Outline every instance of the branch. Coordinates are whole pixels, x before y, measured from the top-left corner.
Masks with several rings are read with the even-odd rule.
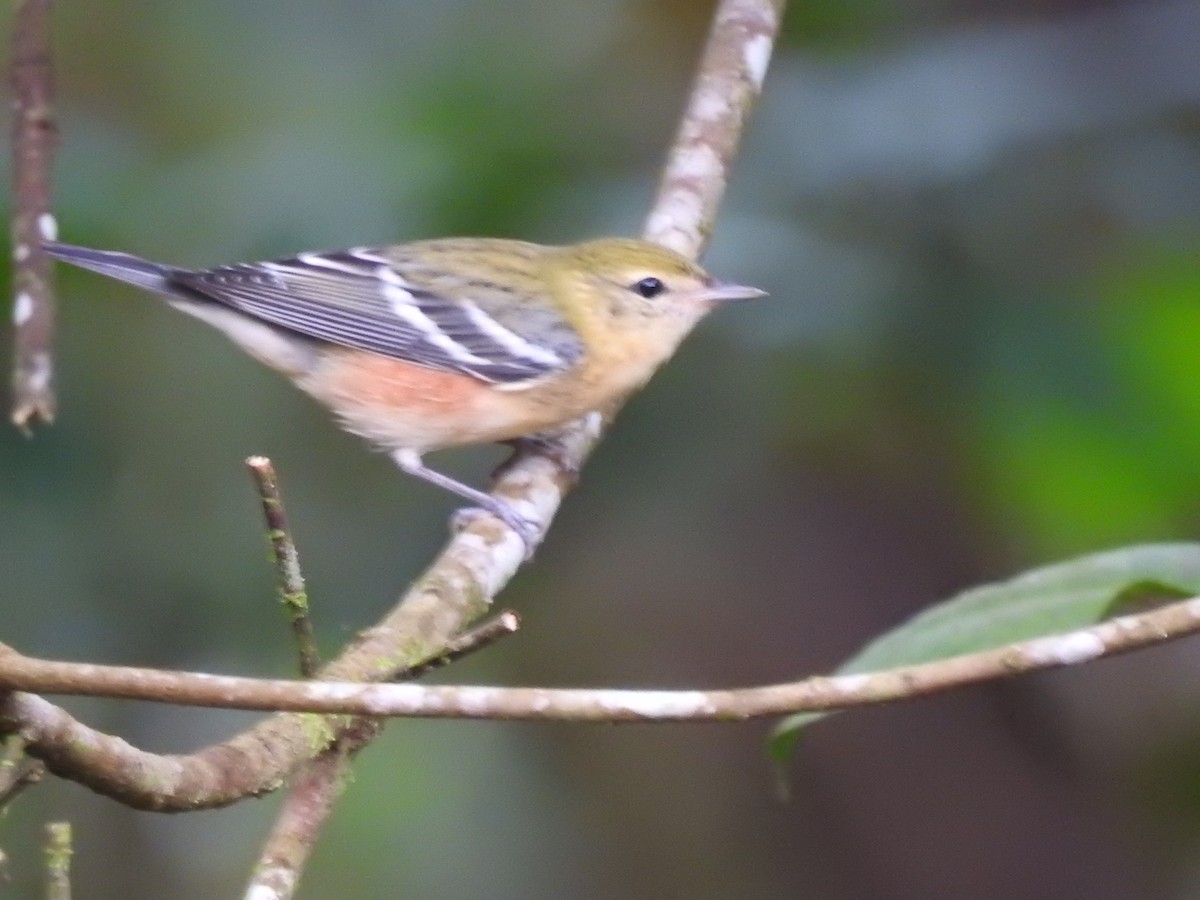
[[[9,649],[0,654],[0,688],[240,709],[270,709],[380,717],[530,720],[615,723],[726,722],[804,712],[829,711],[912,698],[1034,671],[1059,668],[1162,643],[1200,632],[1200,596],[1140,614],[1119,617],[1082,629],[937,661],[871,673],[812,677],[788,683],[724,690],[641,690],[518,688],[511,687],[285,681],[46,661],[25,657]],[[22,733],[32,747],[44,738],[26,726]],[[0,728],[9,728],[9,711],[0,706]]]
[[[714,15],[714,22],[687,105],[671,149],[652,209],[644,227],[643,236],[693,258],[700,256],[710,235],[746,119],[761,90],[787,0],[722,0]]]
[[[256,486],[268,531],[267,535],[276,569],[277,591],[280,602],[288,613],[299,658],[299,671],[302,677],[313,678],[320,669],[320,659],[311,619],[308,598],[296,548],[290,532],[276,473],[270,460],[262,456],[252,456],[245,461]]]
[[[245,895],[256,900],[291,898],[299,881],[299,877],[333,808],[349,781],[349,763],[351,758],[379,734],[385,722],[377,718],[356,718],[322,754],[308,764],[294,780],[260,854]],[[516,633],[520,620],[513,612],[505,612],[448,642],[439,655],[400,673],[398,677],[413,679],[487,647],[504,637]]]
[[[24,759],[26,742],[19,734],[9,734],[4,741],[4,751],[0,761],[0,813],[4,810],[20,793],[41,780],[45,772],[45,765],[38,761],[28,762]]]
[[[352,756],[374,739],[383,728],[384,722],[378,719],[358,718],[337,740],[295,778],[262,850],[245,894],[246,900],[279,900],[293,896],[303,869],[336,802],[350,781],[348,764]]]
[[[491,646],[501,639],[515,633],[520,628],[520,618],[513,610],[507,610],[496,616],[449,640],[438,655],[397,674],[395,681],[412,681],[438,669],[443,668],[467,656]]]
[[[15,5],[12,32],[11,80],[14,106],[12,133],[12,179],[15,208],[12,223],[14,352],[12,422],[28,434],[32,420],[52,421],[57,407],[53,386],[53,343],[55,312],[51,261],[42,248],[42,241],[56,238],[56,224],[50,209],[52,162],[58,136],[53,113],[54,89],[51,50],[51,0],[18,0]]]

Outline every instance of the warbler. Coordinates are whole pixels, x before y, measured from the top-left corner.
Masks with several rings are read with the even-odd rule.
[[[757,288],[718,281],[683,256],[645,240],[609,238],[558,247],[494,238],[449,238],[381,247],[302,253],[290,258],[193,270],[155,263],[131,255],[46,242],[50,256],[166,296],[170,305],[219,329],[253,357],[284,375],[334,413],[342,426],[386,451],[403,471],[466,498],[511,526],[532,551],[537,529],[503,500],[425,466],[422,456],[429,451],[459,445],[511,441],[552,430],[640,388],[702,317],[722,302],[764,296]]]

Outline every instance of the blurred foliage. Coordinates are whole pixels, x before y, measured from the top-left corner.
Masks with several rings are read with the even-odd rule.
[[[792,8],[707,258],[715,273],[770,289],[772,298],[714,316],[627,411],[592,462],[536,561],[502,598],[524,614],[523,634],[440,675],[443,680],[661,686],[749,684],[824,669],[934,599],[1018,569],[1115,544],[1195,538],[1196,365],[1200,172],[1198,10],[1190,0],[1135,2],[816,1]],[[397,723],[364,755],[301,896],[659,897],[1189,896],[1200,879],[1187,783],[1163,806],[1196,730],[1196,652],[1188,641],[1173,648],[954,697],[840,717],[805,740],[791,806],[775,803],[761,727],[624,729]],[[456,232],[557,241],[639,231],[713,4],[665,0],[383,2],[64,0],[56,4],[63,141],[56,192],[63,239],[190,265]],[[0,553],[7,599],[4,640],[28,652],[78,659],[277,675],[295,670],[243,457],[265,452],[278,466],[327,652],[373,621],[440,543],[452,500],[410,481],[217,335],[138,294],[80,272],[61,272],[60,422],[30,440],[0,434]],[[72,785],[52,784],[21,798],[3,823],[14,896],[33,895],[41,820],[69,815],[75,827],[80,895],[203,898],[237,894],[276,801],[169,819],[127,812]],[[150,749],[185,752],[245,727],[247,715],[71,701],[86,720]],[[499,452],[449,453],[438,463],[478,481]]]

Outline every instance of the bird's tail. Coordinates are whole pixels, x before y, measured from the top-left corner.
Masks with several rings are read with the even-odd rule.
[[[151,262],[132,255],[119,252],[97,250],[54,242],[44,242],[43,246],[48,254],[57,259],[150,290],[166,294],[173,293],[168,285],[168,277],[175,271],[172,267]]]

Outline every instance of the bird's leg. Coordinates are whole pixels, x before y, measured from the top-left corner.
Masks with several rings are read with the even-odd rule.
[[[538,523],[525,518],[518,513],[503,499],[474,488],[446,475],[429,468],[423,463],[420,453],[407,449],[393,451],[391,457],[402,471],[464,498],[477,505],[479,510],[464,509],[455,514],[455,523],[461,522],[462,518],[480,512],[488,513],[498,518],[511,528],[524,542],[526,549],[526,559],[531,558],[540,538],[540,529]]]

